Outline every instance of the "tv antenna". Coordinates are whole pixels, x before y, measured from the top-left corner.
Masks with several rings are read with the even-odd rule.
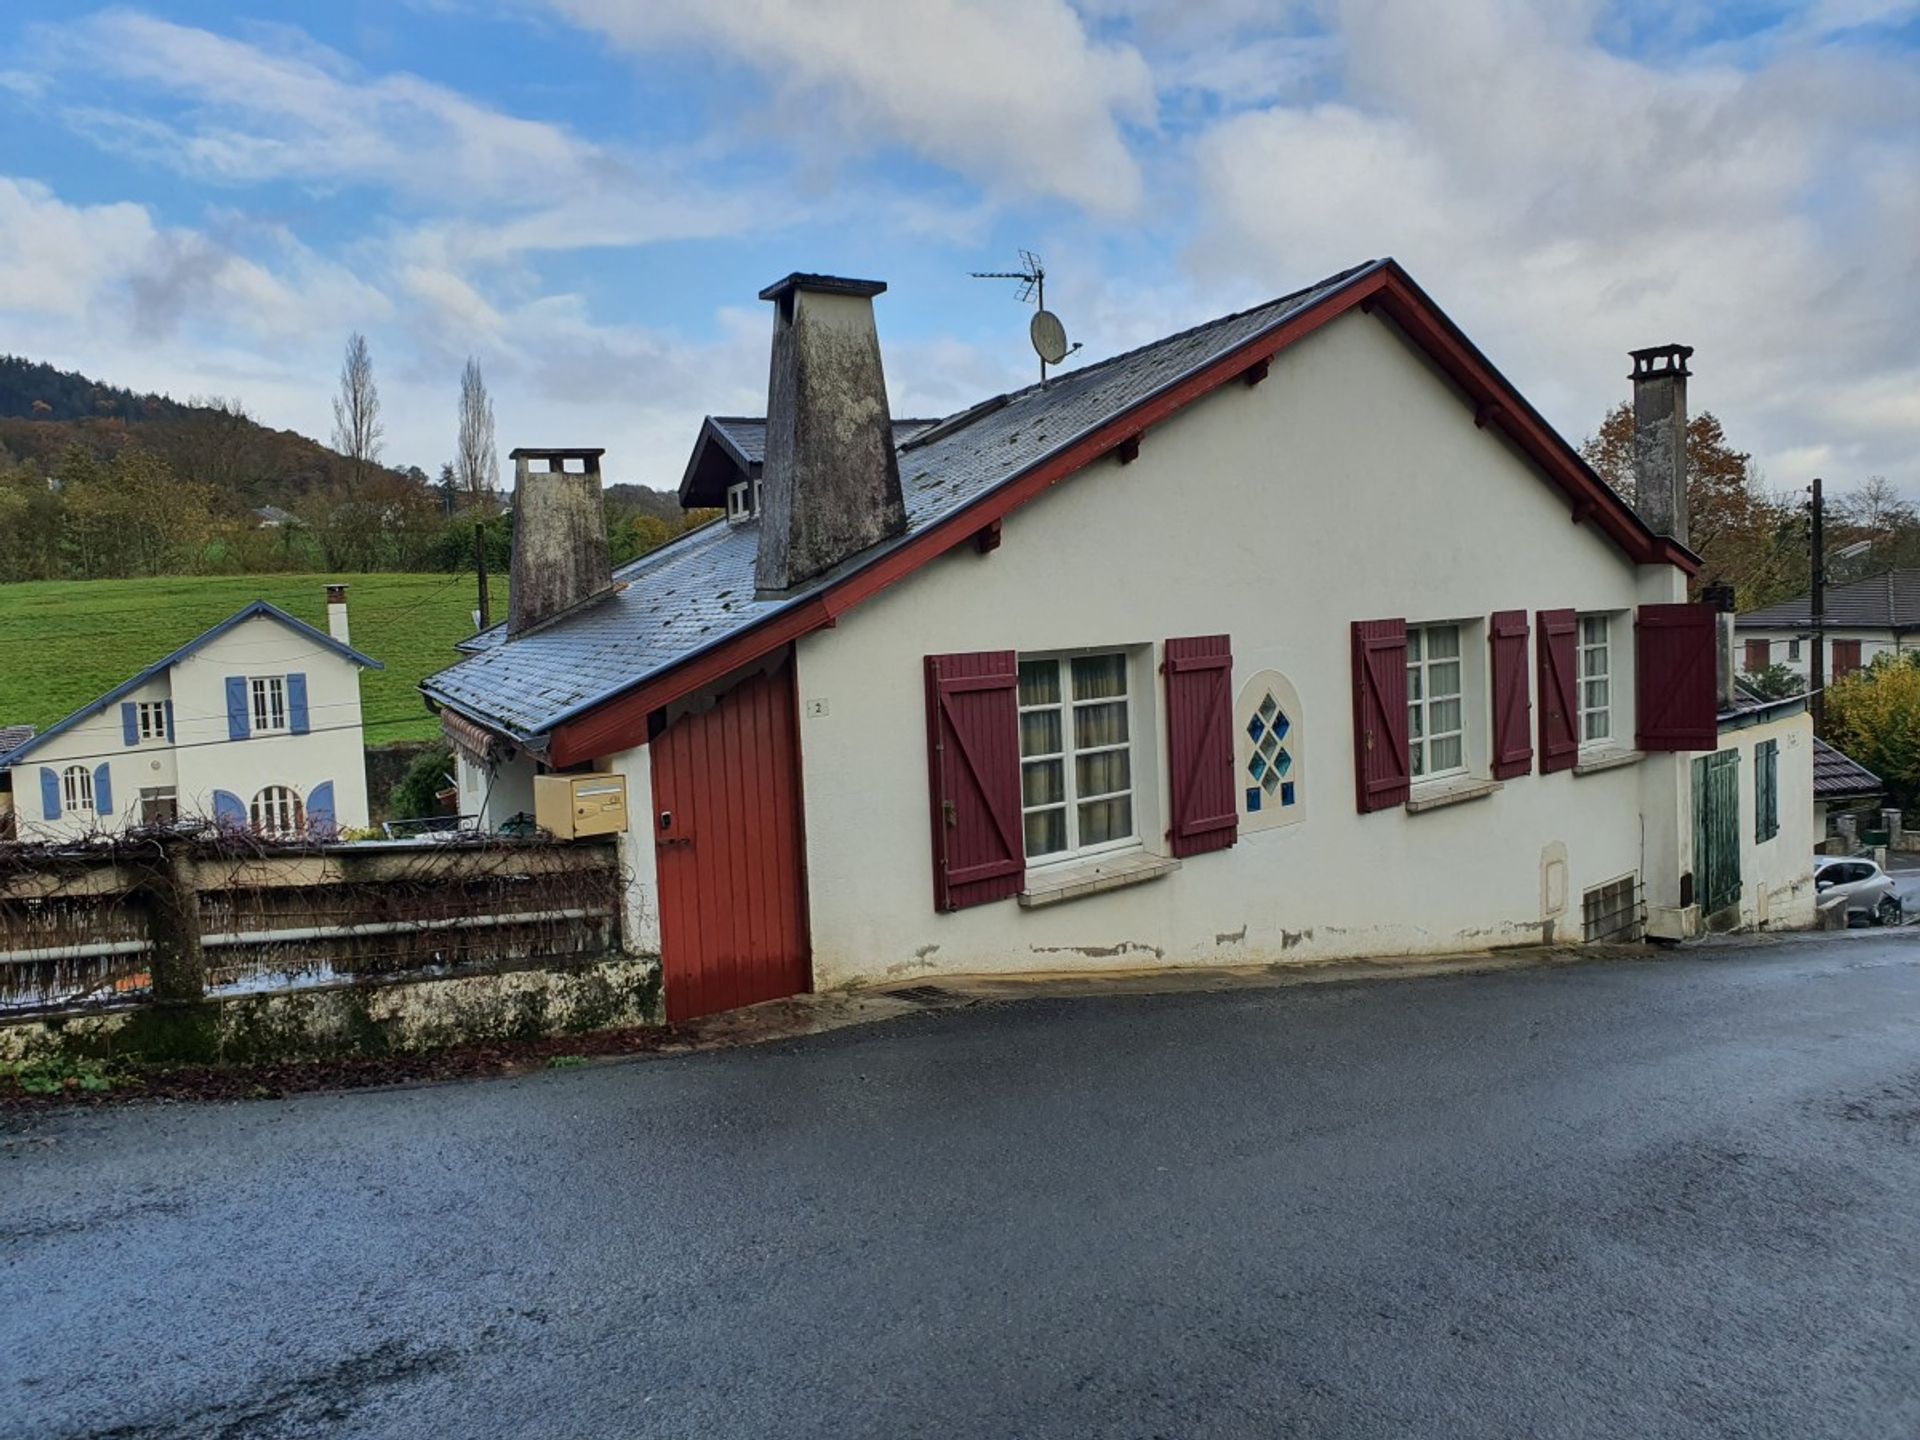
[[[969,272],[972,278],[1009,279],[1022,282],[1017,299],[1022,303],[1033,301],[1037,306],[1029,328],[1030,339],[1040,359],[1042,385],[1046,383],[1048,366],[1060,364],[1068,355],[1082,347],[1078,342],[1069,345],[1064,327],[1058,317],[1045,308],[1044,295],[1045,270],[1041,259],[1033,251],[1022,249],[1018,252],[1021,264],[1020,270],[1005,272]]]

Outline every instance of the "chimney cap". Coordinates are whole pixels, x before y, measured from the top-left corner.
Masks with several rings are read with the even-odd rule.
[[[870,298],[885,292],[887,288],[885,282],[802,272],[795,272],[759,291],[759,299],[766,301],[778,301],[797,291],[811,291]]]
[[[533,459],[589,459],[596,460],[606,453],[605,448],[555,448],[518,447],[510,451],[509,458],[517,461],[522,458]]]
[[[1694,352],[1693,347],[1676,343],[1629,351],[1634,367],[1629,378],[1636,381],[1673,375],[1685,377],[1691,374],[1687,362]]]

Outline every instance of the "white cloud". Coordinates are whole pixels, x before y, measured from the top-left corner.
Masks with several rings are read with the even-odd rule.
[[[16,90],[57,97],[83,78],[88,101],[58,107],[63,121],[101,146],[215,185],[239,189],[282,180],[326,190],[368,186],[385,192],[394,211],[464,218],[461,248],[474,259],[495,259],[525,251],[617,246],[740,231],[759,210],[750,191],[717,192],[688,174],[673,151],[629,149],[592,141],[561,125],[520,118],[403,71],[372,75],[288,26],[255,26],[251,42],[117,8],[61,25],[36,27],[8,82]]]
[[[1200,273],[1268,276],[1271,289],[1392,252],[1570,435],[1579,439],[1624,392],[1625,350],[1674,338],[1696,345],[1694,405],[1719,412],[1735,441],[1755,449],[1775,484],[1800,485],[1805,454],[1826,453],[1856,477],[1875,470],[1920,491],[1920,406],[1908,381],[1920,315],[1920,93],[1910,63],[1861,49],[1786,47],[1757,69],[1705,64],[1645,65],[1602,48],[1591,32],[1593,6],[1559,8],[1490,0],[1418,8],[1348,0],[1335,9],[1343,58],[1341,102],[1269,107],[1224,119],[1193,146],[1204,224],[1190,259]]]
[[[1142,180],[1122,127],[1153,123],[1153,86],[1146,65],[1133,49],[1096,41],[1064,0],[823,0],[804,6],[773,0],[550,0],[557,13],[646,55],[683,45],[702,46],[758,72],[770,86],[788,139],[821,141],[820,126],[829,125],[833,145],[862,153],[887,145],[902,145],[981,184],[990,194],[1056,196],[1098,213],[1125,214],[1142,199]]]

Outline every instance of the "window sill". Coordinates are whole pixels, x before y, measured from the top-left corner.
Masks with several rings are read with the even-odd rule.
[[[1404,806],[1408,813],[1420,813],[1482,798],[1490,795],[1504,788],[1504,781],[1468,776],[1464,776],[1413,788]]]
[[[1576,776],[1593,774],[1638,763],[1643,757],[1643,752],[1635,750],[1604,749],[1580,755],[1573,768]]]
[[[1027,888],[1018,895],[1018,903],[1024,908],[1037,908],[1150,881],[1182,868],[1181,860],[1132,850],[1124,854],[1057,866],[1029,873]]]

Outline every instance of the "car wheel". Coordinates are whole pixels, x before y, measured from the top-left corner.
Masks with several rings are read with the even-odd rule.
[[[1890,894],[1882,898],[1874,912],[1874,922],[1879,925],[1898,925],[1904,921],[1904,908],[1899,896]]]

